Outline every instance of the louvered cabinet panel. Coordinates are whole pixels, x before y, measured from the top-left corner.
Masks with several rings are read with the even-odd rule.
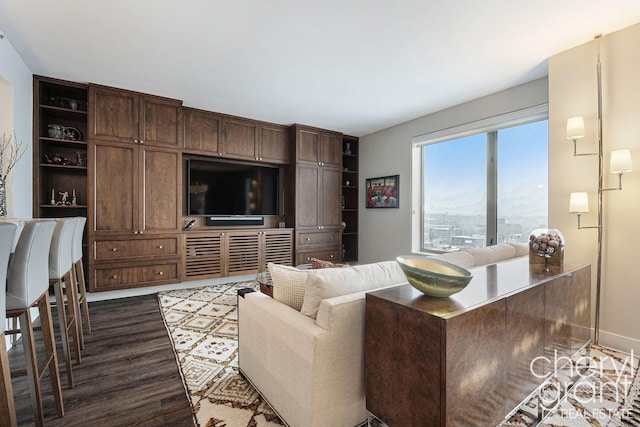
[[[223,272],[222,253],[222,249],[223,233],[202,235],[184,236],[185,241],[183,254],[185,275],[188,280],[209,278],[214,277],[221,277]]]
[[[261,266],[261,270],[266,270],[269,262],[286,265],[292,265],[293,259],[292,260],[293,230],[274,230],[263,232],[264,240],[264,248],[262,252],[264,255],[264,260]]]
[[[229,276],[246,274],[253,274],[258,273],[259,269],[260,236],[260,232],[252,231],[254,232],[233,232],[227,233],[227,248],[226,252],[227,262],[227,273]]]

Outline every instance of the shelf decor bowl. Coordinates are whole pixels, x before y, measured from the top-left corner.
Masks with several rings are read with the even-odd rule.
[[[472,278],[472,274],[467,270],[456,265],[434,258],[415,256],[398,256],[397,260],[405,275],[409,283],[415,288],[426,295],[437,297],[447,297],[463,290],[468,284]]]

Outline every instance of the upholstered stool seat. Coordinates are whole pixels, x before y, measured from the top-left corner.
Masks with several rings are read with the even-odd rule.
[[[26,371],[13,371],[12,375],[27,375],[36,426],[44,426],[44,418],[40,382],[45,372],[48,371],[54,397],[57,414],[61,418],[64,414],[62,394],[58,369],[54,332],[50,308],[48,264],[49,253],[55,222],[51,220],[33,220],[25,223],[9,265],[6,298],[7,318],[19,318],[21,338],[26,360]],[[30,310],[33,305],[38,307],[40,324],[45,350],[45,360],[40,363],[36,352],[33,327]]]
[[[0,425],[13,427],[17,425],[15,408],[8,357],[5,338],[6,318],[6,293],[3,289],[0,293]],[[0,223],[0,284],[6,284],[6,280],[9,258],[17,228],[16,224],[8,223]]]

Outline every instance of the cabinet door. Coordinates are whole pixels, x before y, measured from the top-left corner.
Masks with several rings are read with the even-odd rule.
[[[316,229],[320,226],[319,209],[319,200],[320,194],[318,194],[319,186],[319,179],[320,167],[316,166],[309,166],[301,165],[297,167],[296,194],[296,228],[311,228]]]
[[[217,232],[212,233],[189,235],[184,236],[185,241],[183,254],[184,276],[183,280],[190,280],[220,277],[223,275],[223,268],[222,245],[224,233]]]
[[[322,132],[320,139],[320,148],[321,152],[320,157],[322,163],[326,166],[328,165],[341,166],[342,162],[342,135],[335,133]]]
[[[90,151],[92,155],[93,181],[93,198],[92,202],[94,206],[93,221],[94,231],[109,234],[116,232],[132,232],[138,229],[138,188],[137,159],[138,145],[101,142],[95,144]]]
[[[293,229],[283,230],[276,229],[274,230],[266,230],[261,232],[262,240],[262,248],[260,252],[261,257],[260,266],[260,271],[265,271],[269,262],[285,265],[292,265],[293,235]]]
[[[223,152],[225,157],[252,160],[258,160],[257,139],[258,124],[252,121],[233,118],[223,118]]]
[[[126,91],[98,86],[89,86],[89,139],[99,139],[105,141],[113,141],[133,143],[139,139],[139,95]]]
[[[145,96],[142,99],[142,123],[140,135],[140,139],[147,145],[159,145],[177,148],[182,146],[181,123],[181,101],[172,100],[168,99]]]
[[[139,158],[142,177],[140,194],[144,198],[139,202],[143,209],[140,213],[141,230],[148,231],[177,231],[179,227],[180,210],[182,195],[180,191],[181,164],[181,157],[178,151],[156,147],[141,146]]]
[[[226,264],[228,276],[249,274],[256,274],[259,270],[259,246],[260,232],[256,231],[239,232],[230,232],[226,233],[226,252],[227,260]]]
[[[329,227],[340,227],[341,223],[341,170],[334,168],[323,167],[320,168],[321,173],[320,180],[320,186],[318,190],[318,196],[320,199],[320,211],[321,225],[326,228]]]
[[[282,126],[268,125],[264,124],[260,126],[260,160],[264,162],[286,164],[289,162],[289,142],[288,129]]]
[[[184,148],[187,150],[200,152],[212,155],[221,155],[220,135],[222,118],[218,115],[191,109],[183,109],[184,133]]]
[[[320,151],[320,132],[315,130],[302,128],[296,128],[296,145],[297,161],[301,163],[310,163],[316,165],[318,165],[320,161],[319,155]]]

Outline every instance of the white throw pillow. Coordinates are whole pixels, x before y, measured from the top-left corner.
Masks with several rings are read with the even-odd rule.
[[[373,290],[378,288],[406,282],[406,277],[395,260],[371,264],[361,265],[355,267],[309,270],[306,288],[301,313],[315,319],[322,300],[339,296],[365,291]]]
[[[300,270],[294,267],[277,264],[269,262],[268,269],[270,273],[273,284],[273,298],[282,303],[287,305],[295,310],[300,311],[304,301],[308,270]]]

